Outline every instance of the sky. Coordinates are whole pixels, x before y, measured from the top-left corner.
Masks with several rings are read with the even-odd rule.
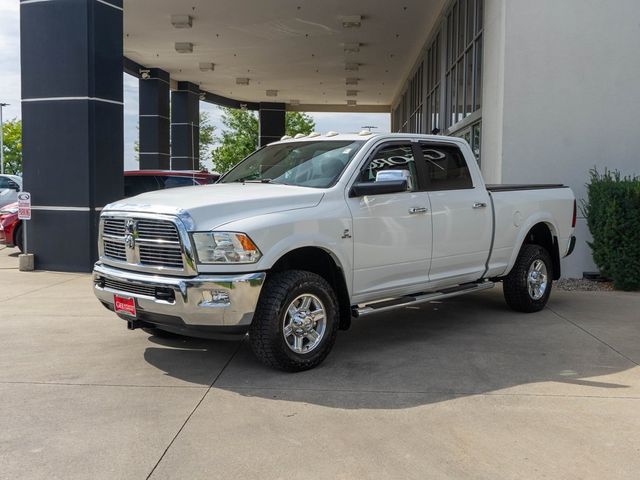
[[[19,0],[0,0],[0,103],[8,103],[3,112],[4,119],[21,118],[20,63]],[[377,126],[376,132],[388,132],[390,128],[390,114],[344,113],[310,113],[316,124],[316,131],[325,132],[332,130],[340,132],[358,132],[364,125]],[[137,169],[137,164],[135,157],[134,145],[138,137],[138,79],[123,73],[124,95],[124,149],[125,169]],[[222,131],[221,116],[221,109],[215,105],[201,102],[200,109],[210,114],[211,123],[215,126],[218,133]]]

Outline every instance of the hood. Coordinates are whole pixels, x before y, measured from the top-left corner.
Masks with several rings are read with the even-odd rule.
[[[107,205],[103,211],[134,211],[175,214],[188,213],[194,221],[196,230],[210,230],[229,222],[258,215],[316,206],[325,194],[319,189],[276,184],[248,183],[229,183],[168,189],[145,193]]]

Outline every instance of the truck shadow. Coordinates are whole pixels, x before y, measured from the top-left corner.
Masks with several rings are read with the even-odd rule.
[[[528,315],[513,312],[506,307],[500,291],[496,290],[356,320],[349,331],[340,333],[333,351],[321,366],[313,370],[295,374],[282,373],[263,366],[254,358],[246,341],[235,345],[231,355],[229,343],[191,339],[160,339],[151,337],[152,341],[169,348],[151,347],[145,353],[145,360],[170,375],[202,384],[193,374],[213,352],[225,352],[231,359],[215,382],[212,388],[235,392],[239,395],[308,403],[344,409],[389,409],[406,408],[471,395],[498,392],[517,387],[506,393],[609,396],[638,394],[640,385],[619,383],[621,378],[629,379],[628,375],[610,376],[634,367],[633,363],[550,310]],[[551,306],[578,300],[563,296],[551,302]]]

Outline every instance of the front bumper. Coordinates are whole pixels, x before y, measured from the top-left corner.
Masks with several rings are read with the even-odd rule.
[[[211,330],[234,333],[245,331],[251,323],[266,274],[262,272],[231,275],[202,275],[191,278],[181,278],[139,273],[113,268],[99,262],[94,265],[93,275],[95,296],[108,308],[113,310],[114,294],[135,298],[136,302],[137,320],[162,327],[169,327],[175,330]],[[121,315],[123,319],[134,320],[125,316]]]

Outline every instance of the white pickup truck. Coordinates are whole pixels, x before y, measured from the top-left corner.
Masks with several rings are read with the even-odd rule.
[[[93,273],[95,294],[103,304],[128,322],[129,328],[148,328],[200,337],[248,333],[253,352],[264,364],[287,371],[300,371],[318,366],[330,352],[339,329],[348,329],[352,318],[486,289],[501,281],[508,306],[523,313],[542,310],[550,295],[553,280],[560,277],[560,259],[573,251],[576,208],[573,192],[563,185],[485,185],[470,146],[459,138],[409,134],[370,134],[339,135],[332,132],[278,141],[256,151],[212,185],[151,192],[110,204],[102,210],[99,232],[99,258]]]

